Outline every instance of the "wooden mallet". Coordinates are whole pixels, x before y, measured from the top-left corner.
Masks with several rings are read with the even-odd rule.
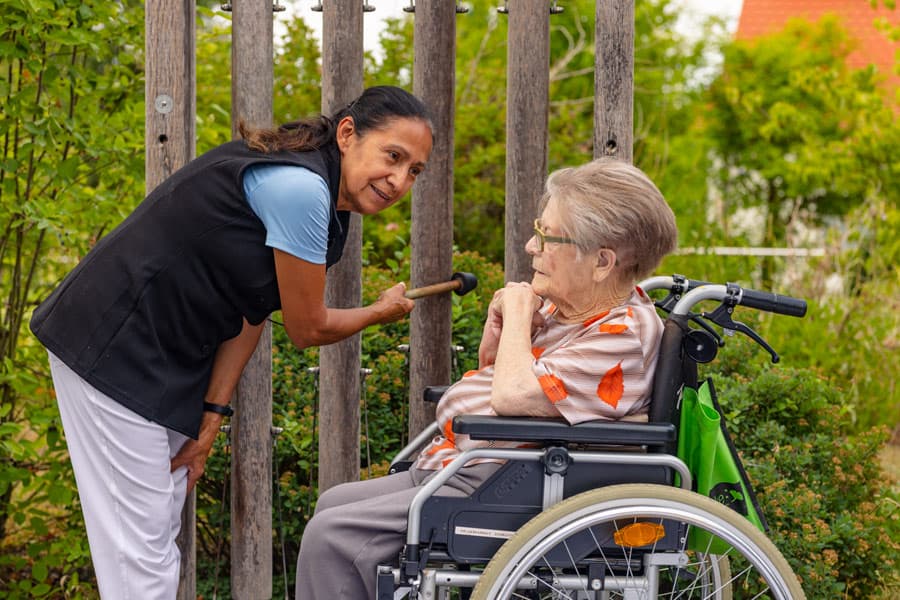
[[[448,281],[411,289],[407,290],[404,295],[407,299],[415,299],[451,291],[460,296],[464,295],[474,289],[477,285],[477,278],[474,274],[466,272],[455,272]]]

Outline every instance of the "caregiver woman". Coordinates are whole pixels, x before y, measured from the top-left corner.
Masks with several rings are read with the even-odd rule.
[[[433,131],[426,107],[415,97],[396,87],[373,87],[335,115],[290,123],[272,130],[241,130],[243,139],[224,144],[195,159],[158,186],[116,229],[103,238],[35,311],[30,328],[49,351],[52,376],[81,501],[101,597],[118,600],[172,599],[176,596],[180,557],[176,542],[183,500],[200,476],[235,387],[271,312],[281,309],[287,333],[298,348],[334,343],[368,326],[398,320],[413,310],[402,282],[385,291],[374,304],[349,310],[325,307],[326,269],[340,259],[351,212],[370,215],[389,207],[405,195],[424,168],[432,149]]]

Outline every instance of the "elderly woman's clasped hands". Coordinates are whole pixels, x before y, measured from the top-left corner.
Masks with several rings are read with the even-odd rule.
[[[529,316],[530,329],[526,330],[529,336],[544,325],[545,318],[539,311],[543,303],[542,299],[534,292],[530,283],[526,282],[508,282],[505,287],[496,291],[489,305],[479,352],[479,369],[494,364],[500,339],[500,335],[504,325],[504,314],[509,322],[525,321]]]

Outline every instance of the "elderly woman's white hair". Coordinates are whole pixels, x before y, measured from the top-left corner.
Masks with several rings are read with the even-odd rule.
[[[651,274],[665,255],[673,251],[677,244],[677,230],[673,213],[655,184],[638,168],[626,162],[610,158],[601,158],[577,167],[560,169],[549,176],[541,203],[541,211],[551,199],[555,201],[561,218],[560,228],[563,235],[574,240],[581,254],[609,247],[616,253],[618,269],[623,277],[638,280]]]

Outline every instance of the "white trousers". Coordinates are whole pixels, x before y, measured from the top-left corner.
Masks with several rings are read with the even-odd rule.
[[[179,579],[180,553],[175,542],[180,526],[180,516],[186,495],[187,471],[184,467],[170,473],[170,461],[188,438],[141,417],[92,387],[51,353],[50,366],[65,435],[75,475],[101,598],[116,600],[171,600],[175,598]]]

